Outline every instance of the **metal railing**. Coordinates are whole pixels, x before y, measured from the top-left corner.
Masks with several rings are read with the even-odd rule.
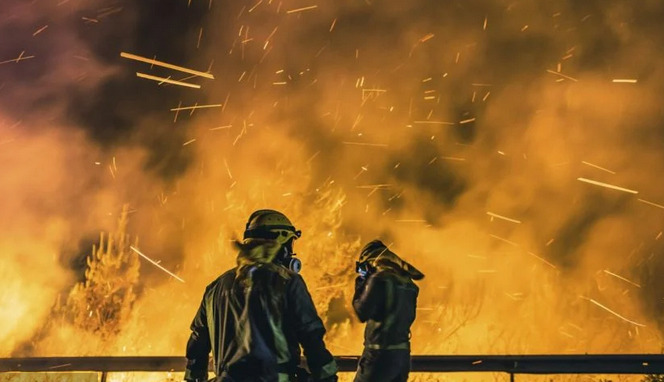
[[[412,355],[411,371],[440,373],[449,372],[503,372],[509,374],[511,382],[516,374],[664,374],[664,354],[623,354],[619,355],[514,355],[506,356],[484,355],[452,355],[438,356]],[[32,358],[0,358],[0,372],[56,372],[87,371],[103,373],[101,380],[105,382],[108,372],[163,372],[184,371],[186,360],[182,357],[34,357]],[[340,371],[347,372],[355,371],[359,356],[336,356],[336,360]]]

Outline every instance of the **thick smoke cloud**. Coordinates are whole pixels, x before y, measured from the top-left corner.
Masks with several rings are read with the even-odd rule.
[[[239,234],[248,213],[265,206],[284,210],[305,233],[297,247],[305,262],[304,275],[330,330],[327,338],[336,353],[358,353],[361,327],[351,318],[349,306],[353,258],[361,243],[378,235],[425,272],[413,342],[415,352],[638,352],[660,351],[661,283],[662,228],[664,131],[660,96],[664,90],[661,22],[664,6],[653,0],[637,8],[621,2],[458,1],[339,1],[335,2],[265,1],[113,2],[102,5],[71,1],[60,4],[9,2],[0,22],[0,34],[16,36],[0,48],[3,60],[34,54],[30,59],[0,65],[3,179],[2,224],[3,269],[10,269],[1,300],[4,307],[20,302],[26,308],[12,309],[18,321],[31,317],[31,324],[0,331],[0,338],[13,338],[0,354],[15,353],[23,341],[42,342],[41,354],[68,352],[60,334],[37,334],[57,294],[68,290],[81,272],[76,266],[100,230],[111,230],[122,204],[131,204],[129,232],[140,237],[141,248],[187,280],[181,285],[145,262],[141,270],[141,291],[133,317],[106,352],[167,355],[181,352],[188,326],[205,284],[234,262],[229,241]],[[215,81],[194,78],[120,58],[121,50],[213,73]],[[135,78],[135,71],[201,84],[198,91]],[[640,191],[632,194],[578,181],[581,177]],[[90,341],[76,350],[93,355],[101,346]],[[172,112],[170,108],[209,104],[224,106]],[[337,341],[352,332],[356,342]],[[153,330],[157,320],[165,331]]]

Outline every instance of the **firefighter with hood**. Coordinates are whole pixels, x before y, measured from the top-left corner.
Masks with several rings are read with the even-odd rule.
[[[302,235],[284,214],[273,210],[258,210],[249,217],[242,241],[234,243],[238,247],[237,266],[221,275],[206,288],[201,304],[191,325],[191,332],[186,351],[187,365],[184,379],[189,382],[208,381],[208,354],[212,351],[217,382],[250,382],[337,381],[337,368],[334,358],[326,348],[323,339],[325,329],[302,277],[298,273],[302,265],[293,252],[293,242]],[[299,367],[302,347],[309,372]]]
[[[364,349],[358,365],[354,382],[407,382],[410,367],[410,328],[415,319],[416,311],[416,303],[419,291],[413,280],[420,280],[425,277],[421,272],[387,248],[380,240],[370,241],[362,250],[356,265],[357,275],[353,300],[353,307],[360,321],[366,323],[364,338]]]

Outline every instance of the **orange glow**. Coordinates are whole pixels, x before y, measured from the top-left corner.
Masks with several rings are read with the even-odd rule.
[[[47,86],[63,90],[80,82],[83,95],[109,80],[126,81],[119,73],[165,93],[160,110],[147,94],[145,104],[104,104],[121,118],[133,117],[112,139],[69,116],[86,105],[53,103],[47,108],[35,100],[35,113],[19,125],[10,104],[0,109],[0,357],[78,355],[183,355],[191,321],[206,285],[236,262],[231,242],[240,236],[250,212],[264,207],[283,211],[303,234],[294,248],[304,264],[302,273],[328,330],[326,341],[334,355],[361,353],[363,327],[352,313],[354,262],[361,245],[377,237],[424,273],[412,337],[413,354],[658,353],[662,351],[664,197],[661,95],[664,67],[640,29],[623,27],[621,6],[607,6],[603,27],[610,29],[618,52],[598,60],[587,51],[610,49],[597,42],[597,33],[569,3],[553,13],[527,2],[509,6],[490,0],[491,7],[455,18],[437,8],[430,10],[418,1],[387,1],[384,6],[287,1],[252,1],[247,7],[232,5],[233,17],[227,24],[221,2],[215,2],[194,35],[181,37],[191,45],[190,62],[179,62],[188,74],[208,76],[205,80],[165,71],[175,65],[148,68],[154,52],[136,52],[143,62],[118,58],[110,64],[77,39],[80,32],[58,37],[91,55],[78,66],[53,60]],[[27,16],[30,38],[47,38],[58,29],[53,22]],[[22,59],[0,58],[0,71],[40,61],[39,55],[26,47]],[[202,89],[173,89],[169,83],[202,83]],[[15,98],[48,91],[24,86]],[[135,71],[144,71],[159,82],[136,80]],[[86,8],[72,3],[64,15]]]

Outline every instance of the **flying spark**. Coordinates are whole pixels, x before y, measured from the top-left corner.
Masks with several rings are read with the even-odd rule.
[[[514,219],[513,219],[500,215],[487,211],[486,214],[492,217],[498,218],[504,220],[518,224],[521,224],[521,221]]]
[[[248,13],[250,13],[256,9],[263,1],[264,0],[260,0],[259,2],[258,0],[258,4],[257,2],[253,7],[248,10]]]
[[[210,130],[208,131],[213,131],[225,129],[229,129],[233,126],[231,125],[223,125],[225,126],[220,126],[208,129]]]
[[[588,298],[583,296],[579,296],[582,298],[591,302],[592,303],[605,310],[619,318],[627,322],[639,327],[646,327],[646,325],[635,322],[626,318],[612,310],[598,302],[593,299]]]
[[[160,82],[159,85],[163,84],[161,83],[166,83],[180,86],[194,88],[198,89],[201,87],[200,85],[183,82],[174,80],[169,79],[171,78],[167,78],[156,76],[150,75],[138,72],[136,72],[137,77],[156,81]]]
[[[556,266],[545,259],[531,252],[526,252],[530,255],[534,257],[551,267],[555,269],[557,269],[557,267]]]
[[[48,29],[48,25],[45,25],[39,29],[32,34],[33,37],[45,30],[47,27]]]
[[[584,161],[582,161],[582,163],[595,168],[605,171],[612,174],[616,174],[616,172],[612,171],[594,164]]]
[[[383,93],[388,91],[384,89],[362,89],[363,93],[366,92],[368,92]]]
[[[391,184],[377,184],[373,185],[364,185],[356,186],[356,188],[365,189],[375,189],[377,188],[386,189],[392,186]]]
[[[36,56],[24,56],[25,51],[22,51],[18,57],[16,58],[3,61],[0,62],[0,65],[12,62],[18,63],[25,60],[34,58]]]
[[[285,13],[290,14],[305,11],[314,9],[318,7],[318,5],[314,5],[312,6],[304,7],[296,9],[289,10]]]
[[[599,186],[616,190],[634,194],[638,194],[638,191],[628,189],[609,184],[592,180],[584,178],[577,178],[577,180],[591,184]]]
[[[504,242],[509,244],[513,246],[519,247],[519,244],[518,244],[514,242],[503,238],[496,235],[490,234],[489,235],[489,236],[496,239]]]
[[[182,107],[178,107],[170,109],[170,111],[174,111],[191,110],[206,108],[210,108],[221,107],[224,105],[220,104],[210,104],[208,105],[198,105]]]
[[[639,288],[641,288],[642,287],[638,284],[629,280],[628,279],[616,274],[611,272],[607,270],[603,270],[604,273],[608,274],[626,282],[630,284]]]
[[[419,42],[421,43],[425,42],[429,40],[435,36],[433,33],[429,33],[420,39]]]
[[[135,60],[140,62],[149,63],[149,64],[159,66],[178,71],[210,79],[214,79],[214,76],[212,74],[191,69],[171,64],[153,59],[151,59],[129,53],[121,52],[120,56],[124,58]]]
[[[131,249],[139,255],[147,260],[151,263],[171,276],[181,282],[184,283],[185,281],[159,264],[142,253],[136,248],[132,246],[130,246],[130,250]]]
[[[70,363],[64,363],[66,364],[62,364],[49,367],[48,369],[56,369],[69,366],[73,365]]]
[[[200,44],[203,33],[203,28],[201,27],[199,32],[196,48],[198,49],[200,48]]]
[[[372,143],[352,142],[344,141],[343,144],[350,145],[364,146],[377,147],[388,147],[388,144]]]
[[[414,124],[423,124],[442,125],[448,125],[452,126],[456,124],[452,122],[438,121],[413,121]]]
[[[574,82],[578,82],[578,80],[572,77],[566,75],[559,72],[554,71],[550,70],[547,70],[548,73],[554,74],[566,79],[568,79]]]
[[[230,179],[232,180],[233,178],[230,168],[227,162],[226,158],[224,158],[224,164],[225,166]]]
[[[664,206],[662,205],[651,202],[641,199],[636,199],[639,201],[646,204],[654,206],[659,208],[664,209]]]

